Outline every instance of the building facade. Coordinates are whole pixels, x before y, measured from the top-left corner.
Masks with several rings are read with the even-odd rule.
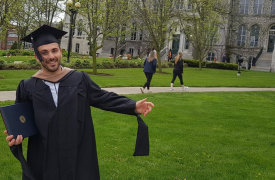
[[[220,27],[219,32],[220,37],[218,43],[217,41],[212,50],[208,54],[204,60],[221,62],[225,60],[225,54],[226,56],[227,62],[237,63],[238,57],[242,56],[246,64],[252,64],[252,60],[259,67],[264,66],[268,66],[271,64],[272,54],[275,42],[275,0],[228,0],[230,13],[231,12],[223,27]],[[132,33],[126,36],[124,41],[119,44],[117,54],[130,54],[135,57],[140,56],[138,57],[145,58],[147,51],[151,47],[148,39],[144,38],[144,32],[136,30],[134,23],[132,26]],[[160,52],[162,60],[166,60],[170,48],[174,56],[181,50],[184,54],[184,58],[189,59],[193,59],[193,49],[182,29],[178,26],[173,35],[163,48],[162,52]],[[88,54],[89,52],[87,37],[83,31],[81,34],[81,29],[76,29],[73,36],[72,51],[82,54]],[[97,52],[100,57],[107,57],[114,53],[115,45],[114,39],[109,38],[104,41],[103,47]],[[61,47],[67,50],[68,40],[68,34],[61,40]],[[69,16],[65,15],[65,31],[69,31]],[[184,4],[180,7],[184,10]],[[187,9],[192,7],[188,5]],[[101,39],[98,40],[100,43]]]
[[[16,30],[12,28],[10,28],[9,27],[7,36],[4,40],[0,41],[0,49],[3,50],[7,49],[8,51],[11,48],[14,43],[19,41],[18,37],[16,33]]]

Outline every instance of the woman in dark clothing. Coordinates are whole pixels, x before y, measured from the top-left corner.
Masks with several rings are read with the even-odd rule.
[[[150,83],[152,79],[153,75],[156,71],[157,62],[156,55],[156,51],[151,51],[148,58],[145,59],[144,64],[144,70],[143,70],[147,79],[146,83],[144,84],[142,88],[140,88],[141,92],[144,93],[146,86],[147,88],[147,92],[149,93],[153,91],[150,91]]]
[[[174,67],[173,72],[173,78],[171,82],[171,86],[170,90],[172,91],[174,90],[173,85],[175,80],[177,76],[179,77],[181,86],[182,86],[182,90],[186,89],[189,87],[184,87],[184,84],[182,79],[183,67],[183,58],[182,60],[183,53],[181,52],[179,52],[175,59]]]

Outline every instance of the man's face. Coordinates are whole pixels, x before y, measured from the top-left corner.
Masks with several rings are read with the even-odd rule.
[[[59,69],[61,61],[62,53],[62,51],[57,43],[52,43],[50,44],[42,45],[38,47],[38,50],[41,55],[41,56],[43,59],[43,61],[41,63],[43,69],[49,72],[55,72]]]

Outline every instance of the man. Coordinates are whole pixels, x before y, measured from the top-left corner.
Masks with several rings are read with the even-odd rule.
[[[102,90],[97,84],[93,82],[85,72],[80,72],[60,66],[62,51],[58,44],[58,39],[62,37],[66,32],[44,25],[21,40],[33,43],[35,53],[35,57],[41,65],[41,70],[34,75],[30,79],[21,81],[16,92],[16,103],[27,102],[32,102],[34,109],[35,121],[39,134],[29,137],[28,144],[27,163],[22,154],[22,144],[23,139],[22,135],[13,138],[13,134],[6,137],[12,152],[21,162],[23,171],[23,180],[95,180],[100,179],[99,174],[98,164],[94,131],[90,109],[90,105],[104,110],[137,116],[139,121],[139,129],[138,136],[148,136],[144,130],[143,121],[139,118],[139,114],[147,115],[151,111],[154,104],[144,99],[137,102],[126,97]],[[144,147],[149,149],[149,142],[143,146],[136,148],[135,155],[148,155],[149,152],[142,152]],[[139,140],[137,139],[137,145],[140,144]]]

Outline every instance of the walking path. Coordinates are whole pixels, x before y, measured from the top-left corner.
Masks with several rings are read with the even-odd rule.
[[[227,87],[190,87],[187,89],[183,91],[181,87],[177,87],[173,88],[175,89],[174,91],[170,91],[170,87],[151,87],[152,93],[171,92],[171,93],[174,92],[220,92],[239,91],[275,91],[275,88],[245,88]],[[103,89],[114,92],[118,94],[136,94],[141,93],[140,88],[141,87],[115,87],[113,88],[101,88]],[[0,101],[13,100],[15,100],[15,91],[0,91]]]

